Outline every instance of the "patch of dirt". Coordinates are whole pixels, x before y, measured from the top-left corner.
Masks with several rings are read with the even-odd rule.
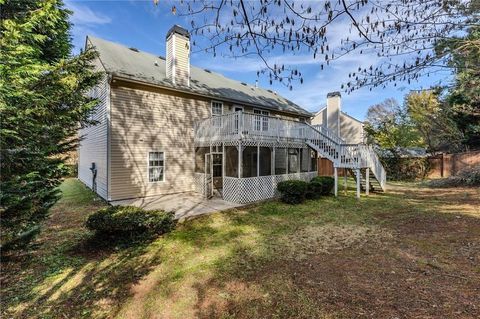
[[[387,239],[392,238],[392,234],[386,230],[379,227],[371,225],[367,226],[359,225],[337,225],[330,224],[321,226],[309,226],[290,235],[279,239],[276,243],[276,246],[283,251],[283,255],[287,258],[292,258],[296,260],[302,260],[306,258],[310,255],[324,253],[329,254],[352,247],[358,248],[368,243],[373,244],[377,244]]]

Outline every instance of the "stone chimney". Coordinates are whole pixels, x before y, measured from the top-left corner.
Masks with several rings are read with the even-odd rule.
[[[327,117],[327,127],[336,134],[340,137],[340,122],[341,100],[341,96],[340,92],[331,92],[327,94],[327,105],[326,109]]]
[[[175,84],[177,85],[190,86],[190,36],[187,30],[175,24],[168,32],[166,36],[166,76]]]

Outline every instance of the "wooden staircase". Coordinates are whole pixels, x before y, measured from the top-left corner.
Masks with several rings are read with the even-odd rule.
[[[369,168],[369,191],[372,192],[384,192],[384,190],[375,176],[373,172]],[[366,168],[363,168],[359,170],[361,175],[360,182],[360,186],[362,191],[366,191]],[[357,181],[357,174],[351,169],[348,170],[351,176]]]
[[[360,170],[360,175],[364,177],[368,167],[369,173],[369,182],[371,190],[380,191],[384,191],[386,187],[386,173],[377,155],[371,146],[360,144],[346,144],[343,140],[327,129],[317,126],[313,126],[306,124],[310,129],[306,135],[308,137],[306,142],[308,146],[315,150],[323,157],[327,158],[334,163],[334,167],[341,168],[346,168],[350,170]],[[360,183],[365,191],[366,178],[360,178]],[[353,172],[355,179],[357,174]]]

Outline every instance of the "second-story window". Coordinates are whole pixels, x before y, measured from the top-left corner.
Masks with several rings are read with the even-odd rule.
[[[255,124],[254,122],[255,128],[255,130],[260,131],[268,131],[269,122],[269,118],[268,117],[270,113],[267,111],[260,110],[254,109],[255,119]]]
[[[222,102],[212,101],[211,106],[211,112],[213,120],[213,125],[217,127],[220,127],[221,125],[221,118],[218,116],[221,116],[223,113],[223,104]],[[219,118],[214,118],[217,117]]]

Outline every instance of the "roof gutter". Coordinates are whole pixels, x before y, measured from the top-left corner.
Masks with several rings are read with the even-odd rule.
[[[222,96],[217,96],[199,93],[198,92],[178,89],[172,87],[159,84],[156,84],[148,82],[130,78],[125,76],[120,75],[114,72],[109,72],[112,77],[112,82],[117,79],[124,81],[143,85],[152,87],[161,88],[167,90],[203,97],[207,98],[220,100],[233,103],[252,107],[256,108],[263,107],[270,110],[274,110],[263,105],[251,104],[247,102],[231,99],[226,98]],[[311,117],[313,113],[307,111],[304,114],[281,110],[276,111],[283,113],[297,116],[301,116],[307,118]]]

